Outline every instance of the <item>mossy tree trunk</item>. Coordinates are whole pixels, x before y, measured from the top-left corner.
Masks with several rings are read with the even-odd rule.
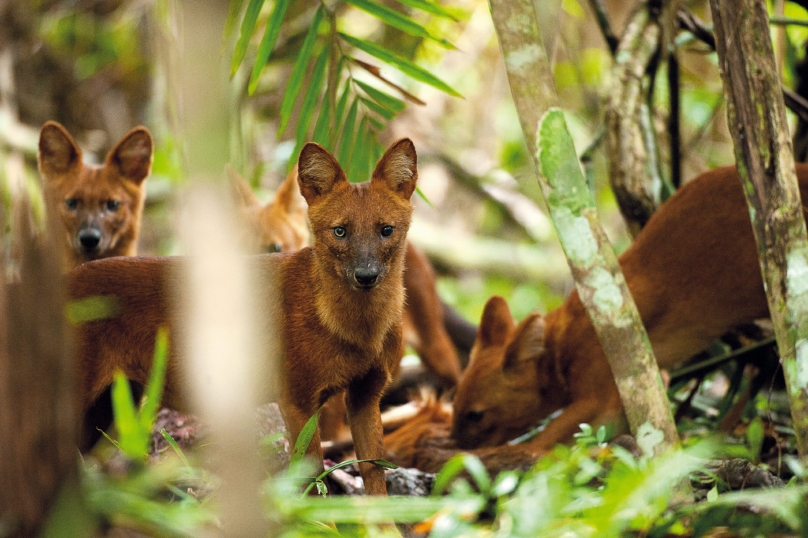
[[[590,316],[615,378],[631,429],[644,449],[657,454],[679,442],[667,399],[649,341],[612,249],[596,217],[594,202],[583,176],[554,86],[551,69],[541,39],[534,9],[529,0],[490,0],[492,15],[504,58],[512,93],[529,150],[533,157],[542,190],[574,277],[579,294]]]
[[[766,3],[762,0],[711,0],[719,63],[727,101],[728,124],[733,137],[738,168],[751,215],[771,315],[787,385],[792,416],[800,456],[806,457],[808,448],[808,241],[786,117],[769,31]]]

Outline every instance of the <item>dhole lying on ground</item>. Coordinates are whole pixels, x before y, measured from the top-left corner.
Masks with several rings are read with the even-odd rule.
[[[748,209],[735,166],[708,171],[685,185],[654,214],[632,244],[619,258],[622,271],[646,328],[659,366],[666,369],[692,356],[733,327],[769,315]],[[577,292],[573,291],[562,306],[544,316],[533,314],[516,325],[503,298],[492,297],[486,305],[470,361],[455,395],[452,434],[462,448],[498,446],[528,431],[553,412],[563,407],[563,413],[527,444],[537,457],[556,444],[570,439],[580,423],[600,424],[623,416],[621,402],[610,368]],[[808,199],[808,165],[796,164],[802,200]]]
[[[307,201],[314,238],[313,245],[296,252],[259,256],[253,260],[261,274],[262,288],[255,291],[281,307],[266,313],[264,324],[271,340],[280,344],[283,353],[279,402],[291,439],[295,439],[310,416],[334,393],[345,390],[352,436],[358,457],[374,459],[383,457],[379,399],[401,354],[401,321],[404,299],[402,279],[406,238],[412,211],[410,200],[417,181],[416,154],[413,144],[407,138],[394,144],[378,162],[369,183],[350,184],[333,156],[315,143],[304,146],[298,162],[300,191]],[[95,296],[115,295],[117,311],[113,317],[86,322],[78,328],[79,373],[82,377],[81,404],[85,408],[112,383],[114,371],[120,369],[128,378],[143,385],[148,377],[157,327],[166,325],[175,335],[182,313],[172,309],[172,292],[179,287],[181,258],[117,258],[89,262],[69,273],[69,296],[74,300]],[[173,346],[169,359],[163,402],[168,408],[185,409],[181,389],[184,364],[182,351]],[[369,464],[359,465],[368,494],[386,493],[383,470]],[[316,433],[306,452],[323,464],[319,437]],[[261,372],[256,375],[274,376],[272,372]]]
[[[82,151],[64,127],[57,122],[49,121],[43,125],[40,133],[38,157],[39,169],[43,178],[45,199],[48,211],[56,214],[64,233],[64,263],[67,270],[87,261],[114,256],[132,256],[136,254],[137,242],[145,196],[144,182],[150,173],[153,149],[152,137],[146,127],[136,127],[123,137],[109,153],[104,164],[99,167],[82,163]]]

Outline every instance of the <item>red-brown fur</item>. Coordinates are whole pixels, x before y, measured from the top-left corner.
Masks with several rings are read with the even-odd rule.
[[[64,231],[64,265],[68,269],[87,261],[114,256],[135,256],[145,195],[144,183],[150,172],[153,148],[152,137],[146,127],[136,127],[123,137],[109,153],[104,164],[100,166],[83,164],[81,150],[65,128],[56,122],[50,121],[43,125],[40,133],[38,159],[40,172],[44,181],[44,192],[48,211],[56,213]]]
[[[646,328],[659,366],[666,369],[692,356],[734,326],[769,315],[749,214],[735,167],[724,167],[705,173],[684,186],[658,210],[619,261],[625,278]],[[623,416],[620,399],[608,364],[579,296],[574,290],[562,306],[543,317],[535,313],[516,325],[504,300],[494,296],[486,306],[469,366],[461,380],[454,401],[453,437],[465,448],[500,445],[531,428],[552,412],[564,407],[562,414],[528,444],[537,456],[558,443],[568,441],[581,423],[599,424]],[[803,201],[808,195],[808,165],[796,165]]]
[[[404,285],[406,292],[404,315],[404,333],[406,343],[414,348],[427,367],[441,382],[445,388],[454,388],[460,376],[460,363],[455,348],[443,324],[443,306],[437,293],[435,274],[426,256],[408,241],[405,257]],[[265,205],[260,203],[245,180],[234,171],[228,173],[239,206],[252,231],[251,236],[259,241],[252,245],[253,251],[260,252],[294,251],[303,248],[308,242],[305,207],[305,201],[298,193],[295,181],[298,172],[295,166],[272,198]]]
[[[281,299],[279,313],[267,313],[264,326],[284,348],[280,405],[291,437],[295,439],[310,416],[333,394],[345,389],[349,419],[357,453],[362,458],[381,458],[383,454],[379,399],[401,354],[401,319],[404,297],[402,281],[404,250],[412,209],[409,200],[417,182],[416,155],[412,143],[406,139],[394,144],[380,160],[369,183],[350,185],[334,157],[315,143],[304,146],[299,159],[299,186],[308,203],[314,238],[313,245],[296,252],[255,257],[263,286],[255,293]],[[148,376],[156,328],[166,324],[175,334],[181,313],[170,310],[171,292],[180,287],[178,267],[185,261],[175,258],[117,258],[86,263],[70,273],[69,288],[71,299],[102,295],[116,295],[118,312],[112,317],[84,323],[79,329],[80,371],[83,379],[82,404],[85,408],[111,383],[114,370],[119,369],[130,379],[144,384]],[[180,389],[184,362],[175,345],[171,350],[163,404],[180,410],[185,407]],[[384,494],[386,490],[382,469],[363,463],[360,469],[368,494]],[[315,434],[307,453],[322,462],[319,436]],[[371,284],[367,268],[377,269],[376,281]],[[382,233],[386,226],[393,227],[389,237]],[[347,233],[341,238],[336,235],[339,226]]]

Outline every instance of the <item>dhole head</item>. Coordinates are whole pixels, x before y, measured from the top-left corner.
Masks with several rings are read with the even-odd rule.
[[[500,445],[526,432],[554,409],[544,409],[542,394],[546,381],[540,369],[545,353],[544,334],[545,322],[542,316],[533,313],[518,325],[514,321],[507,304],[503,298],[494,295],[486,304],[470,358],[470,362],[459,383],[453,404],[454,412],[452,428],[452,436],[461,448],[471,448]]]
[[[402,139],[391,146],[377,164],[369,182],[358,184],[349,183],[345,174],[335,159],[327,150],[315,143],[307,143],[301,151],[298,163],[300,191],[309,205],[308,215],[314,237],[313,246],[316,252],[327,251],[330,255],[317,255],[316,260],[326,274],[331,274],[357,290],[368,291],[381,284],[392,269],[402,271],[406,236],[412,212],[410,198],[415,189],[417,178],[417,158],[413,143],[408,139]]]
[[[234,192],[238,208],[249,230],[247,242],[251,251],[258,253],[290,252],[300,250],[308,244],[309,232],[306,217],[307,206],[305,200],[300,193],[297,178],[297,166],[295,166],[271,199],[265,204],[261,204],[246,181],[231,167],[227,166],[227,174]]]
[[[104,166],[83,165],[81,150],[65,128],[57,122],[49,121],[41,128],[38,155],[39,169],[44,181],[45,193],[49,211],[56,211],[65,231],[69,265],[77,265],[85,261],[116,255],[134,255],[145,193],[142,185],[151,170],[153,142],[149,131],[143,127],[135,128],[122,138],[108,155]]]

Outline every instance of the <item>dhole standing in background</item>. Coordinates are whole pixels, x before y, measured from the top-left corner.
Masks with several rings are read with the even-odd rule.
[[[349,420],[357,456],[363,459],[383,458],[382,435],[379,400],[402,353],[401,319],[404,301],[403,277],[406,236],[412,213],[410,199],[417,181],[416,153],[412,142],[405,138],[392,146],[378,162],[369,183],[350,184],[334,157],[318,144],[305,145],[298,160],[300,190],[308,203],[308,212],[314,236],[313,245],[296,252],[255,257],[263,288],[255,291],[281,307],[266,313],[265,329],[283,349],[280,405],[291,439],[296,439],[305,423],[332,394],[345,389]],[[175,334],[181,322],[181,307],[170,307],[173,290],[179,288],[181,258],[114,258],[85,263],[69,274],[69,295],[73,299],[107,295],[116,296],[117,311],[110,317],[84,323],[78,328],[80,371],[83,381],[81,405],[85,408],[112,383],[114,372],[119,369],[130,379],[145,385],[151,365],[156,330],[165,325]],[[186,361],[176,347],[170,352],[163,403],[175,409],[184,409],[180,385]],[[359,467],[368,494],[386,494],[383,469],[363,462]],[[323,466],[319,436],[315,434],[306,452]]]
[[[87,261],[114,256],[132,256],[136,254],[137,242],[145,196],[144,182],[150,173],[153,149],[152,137],[146,127],[136,127],[123,137],[109,153],[104,164],[99,166],[82,163],[82,151],[64,127],[57,122],[49,121],[43,125],[40,133],[38,159],[40,172],[44,181],[44,192],[47,210],[57,215],[64,232],[64,263],[67,270]]]
[[[749,214],[736,167],[724,167],[705,173],[686,184],[654,214],[629,248],[619,258],[622,271],[641,316],[660,367],[669,368],[699,352],[734,326],[769,315]],[[526,444],[537,457],[558,443],[570,440],[580,423],[600,424],[622,417],[621,401],[609,365],[576,290],[560,307],[544,316],[535,313],[516,325],[503,298],[492,297],[486,305],[468,369],[461,380],[454,401],[453,436],[462,448],[498,446],[536,426],[544,418],[562,407],[563,413]],[[796,164],[802,199],[808,199],[808,165]],[[523,449],[522,444],[501,450]]]

